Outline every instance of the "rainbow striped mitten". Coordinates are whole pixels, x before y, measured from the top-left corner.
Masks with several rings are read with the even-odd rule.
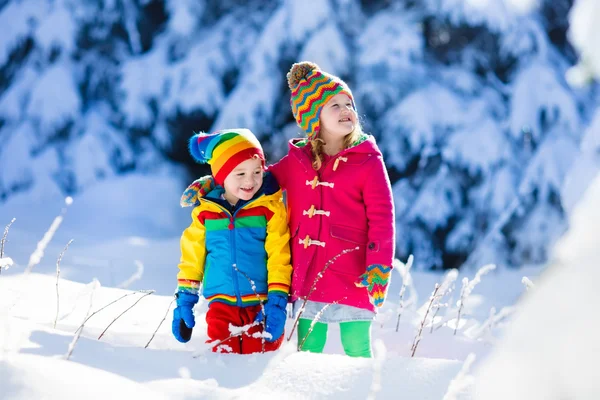
[[[357,287],[366,287],[368,292],[370,301],[376,307],[382,307],[386,297],[391,272],[392,268],[388,266],[377,264],[373,264],[368,266],[365,273],[361,275],[355,283]]]
[[[180,202],[181,207],[196,206],[200,204],[200,199],[203,197],[215,187],[215,183],[214,178],[210,175],[206,175],[196,180],[186,188],[184,192],[181,197]]]

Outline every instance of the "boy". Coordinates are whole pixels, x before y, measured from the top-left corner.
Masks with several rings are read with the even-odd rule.
[[[203,285],[203,296],[210,302],[206,317],[208,338],[212,341],[224,341],[213,349],[214,353],[221,351],[242,354],[248,354],[262,351],[264,337],[264,351],[274,351],[282,344],[292,267],[290,263],[289,232],[281,191],[275,180],[268,173],[264,175],[264,155],[261,145],[251,131],[244,129],[231,129],[208,134],[201,133],[193,136],[189,144],[190,153],[197,162],[210,164],[216,186],[208,189],[192,212],[192,223],[181,236],[181,258],[178,275],[177,306],[174,312],[172,331],[178,341],[189,342],[195,322],[192,308],[198,302],[200,281]],[[251,326],[242,334],[231,338],[230,325],[237,327]],[[266,315],[265,333],[261,322]],[[261,303],[265,301],[264,312]]]

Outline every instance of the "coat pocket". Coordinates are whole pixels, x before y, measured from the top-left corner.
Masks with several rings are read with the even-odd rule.
[[[361,245],[365,245],[368,240],[368,236],[366,231],[356,228],[339,225],[331,225],[330,229],[330,233],[331,237],[342,240]]]

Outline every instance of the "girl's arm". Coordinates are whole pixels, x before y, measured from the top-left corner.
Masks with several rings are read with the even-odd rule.
[[[366,265],[380,264],[386,266],[391,266],[394,257],[395,241],[395,216],[391,185],[382,156],[379,155],[372,164],[367,180],[364,187],[363,196],[366,209],[368,224],[368,233],[367,256]]]
[[[288,172],[287,164],[289,159],[289,155],[285,155],[281,160],[275,163],[268,166],[267,171],[272,173],[276,179],[282,189],[285,190],[287,186],[287,170]]]
[[[200,207],[195,207],[192,212],[192,224],[184,231],[180,240],[181,253],[181,257],[179,265],[179,273],[177,274],[178,284],[178,291],[183,291],[197,294],[204,275],[204,267],[206,254],[205,241],[205,227],[198,218],[200,211]]]
[[[267,223],[267,235],[265,241],[265,249],[267,253],[268,289],[268,294],[280,294],[287,297],[291,283],[292,268],[289,243],[290,237],[285,206],[282,201],[272,201],[268,207],[272,214]]]

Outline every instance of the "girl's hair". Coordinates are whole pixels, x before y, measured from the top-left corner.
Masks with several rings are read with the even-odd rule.
[[[325,144],[324,140],[318,137],[316,137],[310,141],[311,147],[311,151],[313,158],[312,166],[314,170],[318,170],[321,168],[323,160],[323,148]],[[358,139],[362,132],[362,127],[358,121],[353,131],[346,135],[344,139],[344,144],[343,149],[347,149]]]

